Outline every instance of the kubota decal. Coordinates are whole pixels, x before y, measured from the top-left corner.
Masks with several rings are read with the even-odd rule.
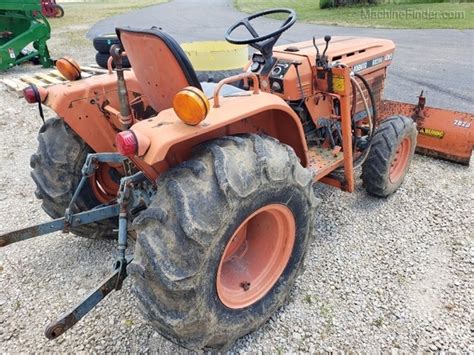
[[[366,62],[361,63],[354,65],[353,70],[353,72],[358,72],[376,65],[380,64],[384,62],[384,56],[383,56],[372,59]]]
[[[445,132],[440,130],[429,128],[428,128],[423,127],[418,129],[419,134],[435,138],[441,139],[444,137],[445,133]]]

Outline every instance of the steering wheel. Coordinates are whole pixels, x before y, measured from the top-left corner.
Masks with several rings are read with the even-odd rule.
[[[258,50],[263,54],[264,58],[272,57],[272,51],[275,44],[280,37],[282,33],[289,29],[296,21],[296,14],[294,10],[285,8],[277,8],[263,11],[253,14],[239,21],[233,25],[227,30],[225,38],[229,43],[240,45],[249,45]],[[260,35],[257,32],[250,22],[255,19],[264,16],[273,14],[286,14],[287,18],[278,29],[268,34]],[[244,26],[252,36],[252,38],[244,39],[236,39],[231,36],[234,31],[241,26]]]

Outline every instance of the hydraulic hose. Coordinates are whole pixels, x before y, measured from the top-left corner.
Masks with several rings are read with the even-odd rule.
[[[375,97],[372,90],[371,89],[369,84],[365,78],[361,75],[357,73],[354,73],[355,76],[361,80],[365,87],[369,95],[370,101],[371,101],[372,111],[372,115],[371,115],[373,123],[372,123],[375,128],[377,117],[377,109],[376,104]],[[373,131],[370,137],[370,140],[373,136],[374,132]]]
[[[364,152],[354,163],[354,168],[360,167],[367,158],[370,151],[370,144],[374,135],[375,131],[376,122],[377,116],[377,111],[375,97],[371,89],[369,84],[365,78],[361,75],[357,73],[354,73],[354,76],[361,80],[365,87],[369,95],[371,103],[372,111],[369,110],[366,99],[360,87],[360,86],[354,78],[351,78],[358,90],[363,100],[365,109],[367,113],[369,120],[369,127],[370,129],[368,137],[368,148]]]
[[[354,87],[356,88],[360,95],[362,99],[369,121],[369,144],[370,144],[370,140],[372,139],[373,134],[375,125],[374,124],[375,121],[373,120],[372,113],[369,109],[369,108],[366,97],[365,97],[361,88],[359,84],[356,79],[351,77],[351,81]],[[369,148],[365,149],[362,155],[357,158],[354,162],[354,168],[357,168],[361,166],[361,165],[366,159],[370,150],[370,145],[369,146]]]
[[[362,98],[363,103],[369,119],[369,127],[367,147],[359,157],[353,161],[353,165],[354,169],[359,168],[364,162],[367,158],[370,151],[370,144],[374,135],[375,131],[376,121],[377,117],[377,113],[375,97],[371,89],[369,84],[365,78],[361,75],[357,73],[352,72],[353,77],[351,77],[352,95],[352,106],[351,111],[352,121],[354,121],[356,107],[357,97],[356,98],[358,92]],[[366,97],[363,92],[358,82],[354,77],[360,79],[367,91],[371,102],[372,110],[370,110],[368,106]],[[348,67],[345,63],[337,62],[335,66],[347,68]],[[335,168],[334,173],[338,174],[344,171],[343,167],[340,167],[336,169]],[[355,151],[355,145],[354,148]]]
[[[354,160],[354,168],[360,167],[367,158],[370,150],[370,143],[372,139],[375,132],[375,128],[377,116],[377,113],[375,97],[371,89],[369,84],[365,78],[361,75],[357,73],[353,73],[354,76],[361,80],[368,93],[371,102],[372,110],[369,110],[366,97],[363,92],[357,80],[351,77],[351,82],[353,90],[353,99],[351,113],[354,118],[355,111],[356,99],[357,91],[362,98],[363,103],[369,119],[368,147],[361,156]],[[343,63],[338,63],[339,66],[343,67],[347,67],[347,65]],[[339,172],[343,170],[343,168],[339,168],[334,171]]]

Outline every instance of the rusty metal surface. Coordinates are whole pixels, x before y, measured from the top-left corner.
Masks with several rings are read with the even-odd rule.
[[[457,163],[468,166],[470,162],[470,157],[462,157],[446,153],[439,152],[435,150],[427,148],[422,147],[418,145],[416,148],[416,153],[432,157]]]
[[[72,327],[79,321],[102,300],[112,291],[115,289],[121,278],[125,278],[126,274],[122,273],[120,269],[116,269],[100,283],[98,287],[87,296],[77,305],[69,311],[61,315],[58,320],[52,322],[45,328],[45,336],[51,340],[55,339]]]
[[[344,159],[343,153],[339,151],[340,152],[333,152],[331,148],[319,147],[314,146],[309,149],[308,154],[310,163],[309,168],[314,172],[315,176],[315,180],[319,180],[327,175],[337,167],[342,166]]]
[[[154,184],[147,181],[143,172],[138,172],[133,175],[121,178],[117,202],[112,205],[101,205],[88,211],[73,214],[74,201],[83,184],[96,168],[98,162],[111,163],[121,163],[126,158],[116,153],[101,153],[97,154],[89,154],[82,169],[83,176],[81,182],[77,188],[69,206],[66,210],[65,217],[48,222],[0,235],[0,247],[56,231],[65,231],[69,228],[113,217],[119,216],[119,227],[118,250],[119,254],[113,267],[113,272],[99,284],[99,286],[86,297],[76,306],[68,312],[61,315],[59,319],[49,324],[45,331],[47,339],[55,339],[72,327],[79,321],[113,290],[120,290],[124,280],[127,276],[127,266],[133,259],[126,256],[128,232],[128,218],[135,210],[145,208],[151,203],[151,199],[155,191]]]
[[[113,290],[121,290],[124,279],[127,277],[127,266],[133,259],[126,256],[127,241],[128,235],[128,215],[131,209],[143,205],[148,206],[150,202],[152,187],[150,183],[151,191],[144,187],[145,176],[141,171],[133,175],[125,177],[121,179],[118,203],[109,207],[114,207],[112,211],[119,215],[119,227],[118,250],[119,254],[114,266],[114,271],[100,283],[98,287],[93,291],[71,310],[61,315],[59,319],[49,324],[45,331],[45,336],[51,340],[56,338],[61,335],[77,323]],[[83,169],[84,176],[87,176],[88,169],[93,161],[98,161],[111,162],[124,158],[114,154],[90,154],[88,157],[89,164],[86,162]],[[143,191],[141,194],[135,184],[140,184]]]
[[[394,115],[404,115],[413,118],[417,125],[418,134],[416,151],[421,154],[427,155],[467,165],[469,165],[470,160],[474,143],[474,115],[470,113],[437,108],[430,107],[426,106],[426,98],[420,94],[418,105],[394,101],[384,100],[380,107],[379,119],[381,120]]]
[[[7,233],[0,236],[0,248],[21,241],[29,239],[35,237],[61,230],[64,228],[65,218],[60,218],[52,221],[28,227],[18,230]]]
[[[0,248],[18,242],[36,237],[54,232],[63,230],[66,225],[66,218],[63,217],[52,221],[28,227],[1,235],[0,236]],[[116,216],[119,214],[119,205],[117,204],[103,207],[71,215],[71,222],[69,227],[73,227],[94,222]]]

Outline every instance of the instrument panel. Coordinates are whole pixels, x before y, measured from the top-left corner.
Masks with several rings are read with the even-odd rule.
[[[270,87],[273,92],[280,93],[284,93],[284,78],[286,74],[291,66],[291,62],[277,59],[269,71],[264,58],[260,53],[254,53],[252,59],[252,63],[250,66],[249,70],[254,73],[258,75],[268,76],[270,84]]]
[[[285,61],[279,60],[278,60],[272,70],[270,74],[270,86],[273,91],[279,93],[283,93],[284,91],[284,77],[288,71],[291,65],[291,63]]]

